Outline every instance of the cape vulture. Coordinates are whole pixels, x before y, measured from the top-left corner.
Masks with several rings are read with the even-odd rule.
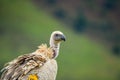
[[[2,74],[0,80],[54,80],[56,79],[57,71],[58,67],[57,69],[57,63],[55,59],[56,59],[59,53],[60,43],[63,41],[65,41],[65,37],[63,33],[59,31],[55,31],[51,34],[50,41],[50,47],[46,47],[48,46],[45,44],[40,45],[36,51],[32,53],[28,54],[25,54],[18,57],[10,62],[9,61],[6,65],[5,63],[5,67],[1,70]]]

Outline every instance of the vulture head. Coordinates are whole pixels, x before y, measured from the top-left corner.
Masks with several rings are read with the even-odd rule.
[[[50,39],[50,47],[53,49],[54,53],[54,58],[56,58],[58,56],[59,52],[60,44],[61,42],[66,40],[66,38],[64,34],[60,31],[56,31],[52,32]]]

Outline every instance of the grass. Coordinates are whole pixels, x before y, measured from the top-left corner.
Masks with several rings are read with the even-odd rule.
[[[58,75],[57,76],[57,80],[117,80],[119,76],[120,66],[120,60],[111,55],[109,51],[105,48],[103,44],[94,41],[90,39],[85,35],[81,34],[79,35],[75,33],[67,27],[64,27],[67,25],[63,25],[55,20],[51,16],[41,9],[38,10],[30,1],[15,1],[10,2],[6,0],[3,1],[1,0],[2,5],[0,16],[0,23],[1,29],[0,42],[1,46],[0,47],[0,57],[1,55],[0,62],[0,67],[2,67],[4,63],[5,63],[13,59],[19,55],[32,52],[37,48],[35,47],[39,45],[42,43],[47,43],[47,45],[49,41],[49,37],[52,31],[56,30],[60,30],[61,31],[66,35],[67,39],[67,41],[62,43],[61,45],[60,54],[58,58],[57,59],[59,67]]]

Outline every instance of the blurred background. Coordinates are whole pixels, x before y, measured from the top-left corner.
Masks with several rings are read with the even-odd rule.
[[[120,0],[0,0],[0,69],[2,68],[5,63],[10,61],[20,55],[28,53],[35,51],[40,44],[45,43],[49,44],[49,39],[51,32],[55,30],[59,30],[63,32],[66,36],[67,37],[67,41],[61,44],[60,53],[59,57],[57,59],[59,67],[57,78],[56,80],[120,80]]]

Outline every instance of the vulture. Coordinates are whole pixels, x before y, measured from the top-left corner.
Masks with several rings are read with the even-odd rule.
[[[38,48],[38,49],[31,53],[22,55],[17,57],[17,58],[6,64],[5,65],[5,66],[1,71],[2,74],[1,75],[0,80],[54,80],[56,79],[57,71],[58,68],[56,60],[55,60],[59,54],[60,43],[63,41],[65,41],[65,36],[62,32],[58,31],[54,31],[54,33],[53,31],[50,37],[50,43],[49,41],[50,46],[48,48],[46,44],[41,44]]]

